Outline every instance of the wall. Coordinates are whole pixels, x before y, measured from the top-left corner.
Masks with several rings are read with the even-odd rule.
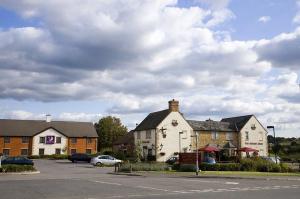
[[[28,153],[29,155],[31,154],[31,150],[32,140],[33,139],[29,138],[29,143],[22,143],[22,137],[10,137],[10,143],[4,143],[4,137],[0,137],[0,153],[3,153],[3,149],[10,149],[10,156],[20,156],[21,154],[21,149],[28,149]]]
[[[241,147],[248,147],[253,148],[259,150],[259,156],[268,156],[268,151],[267,136],[267,132],[264,128],[258,121],[254,116],[252,116],[245,126],[241,129],[240,136],[240,141]],[[247,142],[246,138],[246,134],[247,130],[249,133],[249,139]],[[251,129],[251,125],[255,125],[255,130]],[[242,152],[242,156],[246,156],[246,153]],[[262,133],[262,137],[260,133],[260,131]]]
[[[91,149],[92,153],[92,154],[97,152],[97,138],[90,138],[92,139],[91,143],[88,143],[86,138],[84,137],[79,137],[81,138],[77,138],[77,142],[75,143],[71,143],[71,138],[68,139],[68,154],[71,154],[71,149],[76,149],[76,152],[79,153],[86,153],[86,149]]]
[[[60,148],[61,149],[61,153],[64,153],[64,149],[66,149],[67,145],[67,137],[63,135],[55,130],[50,128],[38,134],[33,137],[32,151],[32,155],[39,155],[39,150],[40,148],[44,148],[44,154],[46,155],[50,155],[55,154],[55,150],[56,148]],[[47,137],[45,136],[50,136],[61,137],[61,141],[60,145],[59,143],[51,144],[39,143],[40,139],[40,137]]]
[[[227,140],[226,137],[226,133],[228,132],[218,132],[218,138],[216,139],[212,139],[212,132],[210,131],[200,131],[198,139],[198,148],[200,148],[204,147],[208,144],[212,144],[219,145],[222,147],[227,143],[230,141],[231,143],[237,147],[238,147],[238,133],[236,132],[231,132],[232,134],[232,140]]]

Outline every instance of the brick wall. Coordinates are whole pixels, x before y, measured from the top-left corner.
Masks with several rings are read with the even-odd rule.
[[[20,156],[21,154],[21,149],[28,149],[28,155],[30,155],[32,150],[32,139],[30,136],[29,140],[29,143],[22,143],[22,137],[10,137],[10,143],[4,143],[4,137],[0,137],[0,153],[3,153],[3,149],[9,149],[9,155],[12,156]]]
[[[91,139],[91,143],[88,143],[88,140],[89,138],[76,138],[76,143],[72,143],[72,138],[68,138],[68,154],[71,154],[71,150],[74,149],[76,149],[76,153],[86,153],[86,149],[91,149],[91,152],[92,154],[97,152],[97,138],[90,138]]]

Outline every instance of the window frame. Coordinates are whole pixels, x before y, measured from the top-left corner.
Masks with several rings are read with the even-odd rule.
[[[9,156],[10,154],[10,148],[3,148],[3,150],[2,151],[4,156]],[[5,151],[8,151],[8,153],[5,153]]]
[[[93,142],[92,138],[87,137],[86,139],[87,143],[87,144],[91,144]]]
[[[61,144],[62,137],[56,137],[55,142],[57,144]],[[59,143],[58,141],[59,139]]]
[[[233,139],[233,132],[226,132],[226,141],[232,141]]]
[[[146,139],[152,139],[152,134],[151,130],[146,130]]]
[[[10,137],[8,136],[4,136],[4,142],[5,144],[9,144],[10,142]],[[7,142],[7,140],[8,140],[8,141]]]
[[[71,144],[77,144],[77,139],[78,138],[74,137],[69,138],[71,139]]]
[[[45,144],[45,137],[44,136],[40,136],[39,139],[39,143],[41,144]]]
[[[45,148],[39,148],[39,155],[45,155]],[[43,153],[40,152],[43,151]]]
[[[22,136],[22,139],[21,137],[22,141],[23,144],[28,144],[29,142],[29,137],[27,136]]]
[[[211,131],[211,136],[212,140],[217,140],[219,136],[218,133],[218,131]]]
[[[55,148],[55,155],[61,155],[61,150],[62,152],[61,148]],[[59,149],[59,153],[57,153],[58,151]]]
[[[245,131],[245,141],[249,141],[249,131]]]
[[[29,154],[29,149],[28,148],[25,148],[21,149],[21,154],[20,152],[21,156],[28,156]],[[23,154],[23,151],[26,150],[26,154]]]
[[[87,150],[86,148],[86,154],[92,154],[92,149],[88,148]],[[91,152],[88,152],[89,151]]]

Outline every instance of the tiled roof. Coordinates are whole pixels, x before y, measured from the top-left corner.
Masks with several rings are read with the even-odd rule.
[[[154,129],[168,116],[170,112],[169,109],[165,109],[167,110],[157,111],[159,112],[153,112],[148,115],[135,129],[137,131],[145,130]]]
[[[193,129],[193,130],[214,131],[235,131],[235,130],[229,127],[231,123],[225,122],[214,121],[209,119],[209,120],[204,121],[188,120],[187,121]]]
[[[124,135],[120,137],[115,141],[114,142],[113,144],[116,145],[122,144],[126,145],[130,144],[134,144],[134,138],[133,131],[131,131],[129,132]]]
[[[98,136],[93,124],[88,122],[82,122],[60,121],[54,121],[48,122],[41,120],[16,120],[4,119],[0,119],[0,136],[33,136],[47,129],[52,128],[56,130],[64,135],[68,137],[98,137]]]
[[[228,118],[224,118],[220,121],[222,122],[226,122],[230,123],[230,126],[228,126],[232,129],[237,129],[235,130],[240,131],[244,126],[250,119],[253,115],[244,115],[246,116],[241,116]]]

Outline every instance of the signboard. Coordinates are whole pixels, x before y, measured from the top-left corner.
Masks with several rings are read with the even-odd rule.
[[[46,136],[46,144],[54,144],[55,142],[55,136]]]

